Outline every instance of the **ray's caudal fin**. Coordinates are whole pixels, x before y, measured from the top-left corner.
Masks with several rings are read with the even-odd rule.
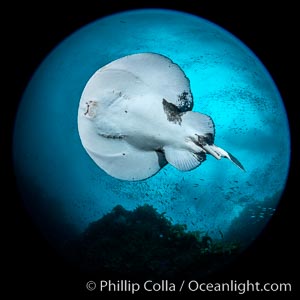
[[[246,171],[242,164],[240,163],[238,159],[231,154],[232,153],[227,152],[229,156],[229,159],[241,169],[244,171]]]

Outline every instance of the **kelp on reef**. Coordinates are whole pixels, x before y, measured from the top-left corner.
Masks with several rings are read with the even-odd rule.
[[[86,230],[77,239],[68,243],[67,247],[68,257],[83,270],[91,272],[100,272],[114,276],[137,276],[141,277],[146,276],[156,278],[164,276],[172,277],[202,275],[210,273],[217,266],[224,263],[238,251],[238,245],[234,243],[215,242],[206,234],[199,232],[189,232],[184,224],[173,224],[165,217],[165,213],[158,213],[153,206],[145,204],[129,212],[119,204],[110,212],[97,221],[90,224]]]

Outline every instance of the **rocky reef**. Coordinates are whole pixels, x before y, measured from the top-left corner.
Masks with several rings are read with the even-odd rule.
[[[173,225],[164,213],[158,213],[154,207],[146,204],[131,211],[125,209],[120,205],[115,206],[112,211],[97,221],[90,224],[86,230],[75,240],[68,242],[66,246],[66,252],[70,261],[84,271],[104,274],[108,276],[118,278],[122,276],[129,278],[174,278],[200,276],[207,275],[236,255],[239,249],[238,244],[218,241],[214,241],[205,233],[188,231],[185,224],[177,224]]]

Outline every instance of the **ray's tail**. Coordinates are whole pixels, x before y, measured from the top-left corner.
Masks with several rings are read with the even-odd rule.
[[[205,151],[213,156],[217,159],[221,159],[223,157],[227,158],[240,168],[241,170],[245,171],[245,169],[238,159],[230,153],[219,147],[213,144],[211,145],[205,144],[207,145],[202,145],[202,147]]]

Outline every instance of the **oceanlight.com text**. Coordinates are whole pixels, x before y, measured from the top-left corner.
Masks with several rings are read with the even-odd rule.
[[[216,283],[207,283],[199,282],[195,280],[188,281],[188,291],[215,292],[236,292],[239,294],[243,294],[247,292],[292,292],[292,287],[291,283],[269,283],[251,282],[248,280],[245,282],[239,282],[236,280],[232,280],[228,282]]]
[[[197,293],[224,292],[222,293],[231,292],[241,294],[254,292],[279,293],[277,292],[287,293],[292,292],[292,284],[287,282],[278,282],[268,283],[253,282],[249,280],[243,281],[232,280],[224,282],[201,282],[197,280],[183,280],[180,282],[173,282],[169,280],[161,280],[159,281],[147,280],[142,283],[129,280],[102,280],[98,281],[88,281],[86,284],[86,289],[91,292],[93,291],[106,292],[125,292],[134,294],[141,291],[148,292],[190,292]]]

